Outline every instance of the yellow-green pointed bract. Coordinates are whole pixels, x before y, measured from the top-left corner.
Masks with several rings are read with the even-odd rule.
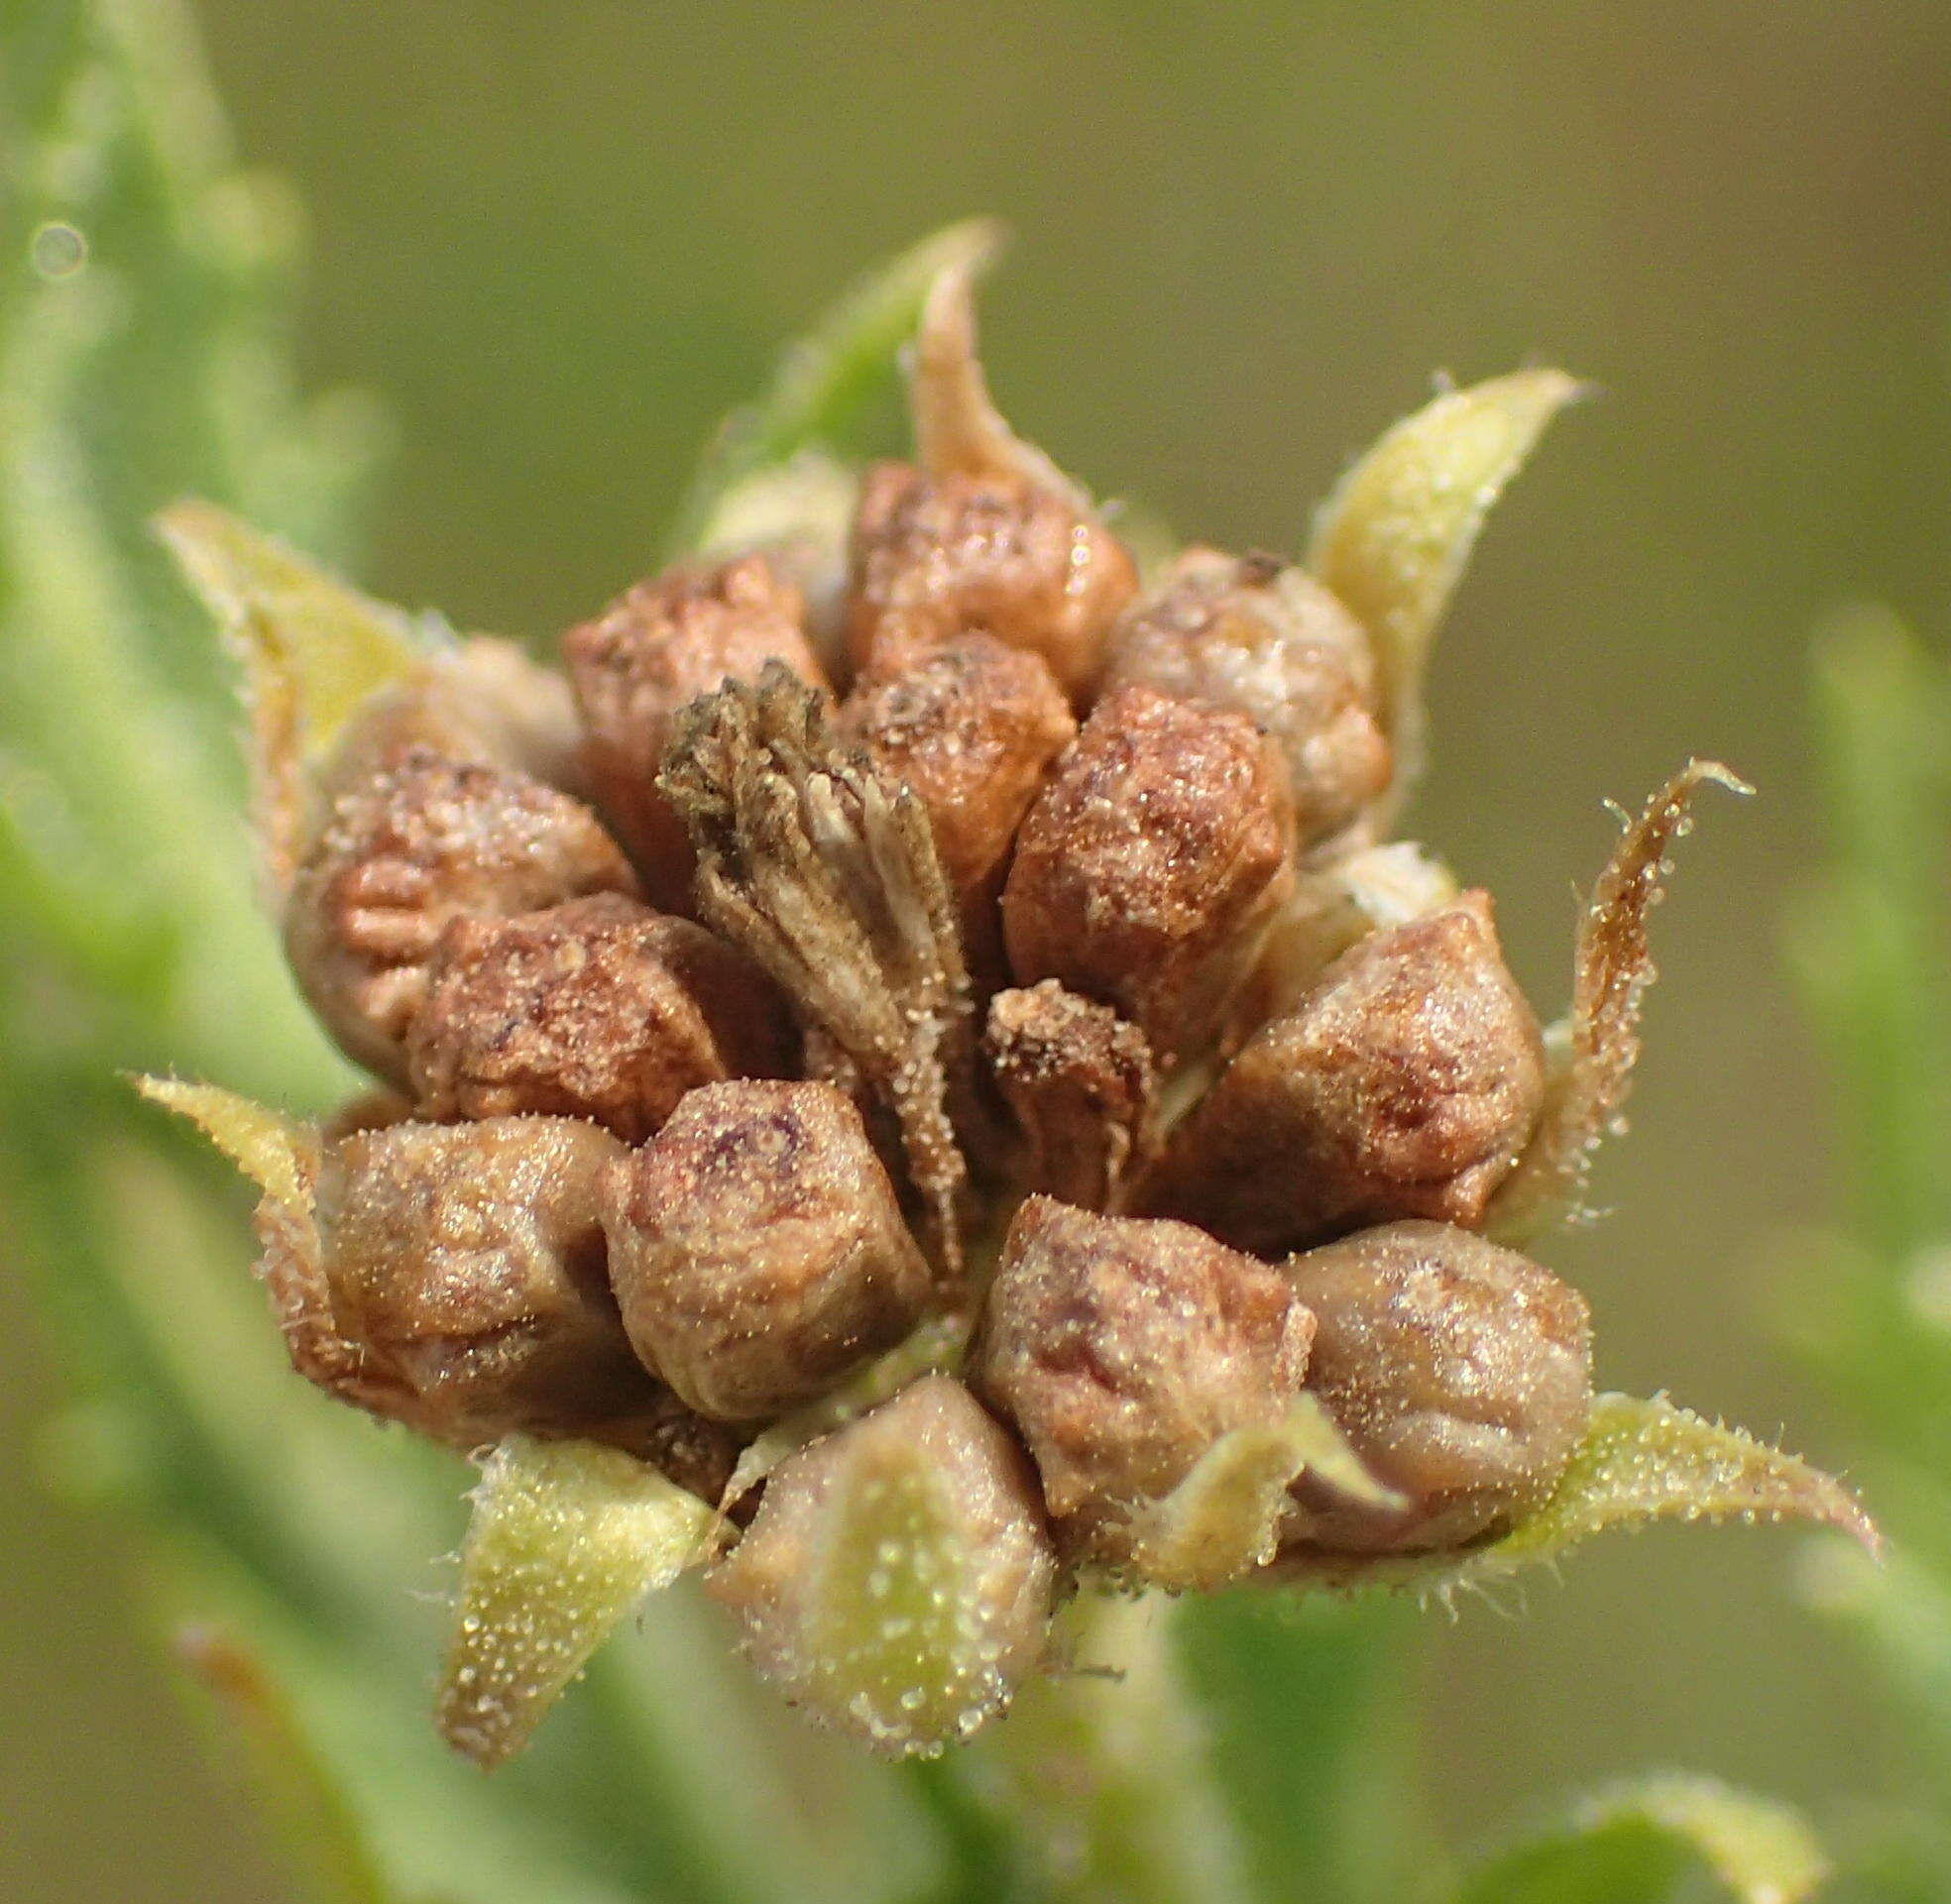
[[[427,657],[428,643],[413,618],[355,590],[215,504],[189,499],[172,505],[157,517],[157,527],[186,577],[244,653],[258,693],[274,684],[294,697],[304,752],[314,758],[326,750],[346,721],[373,693],[407,674]]]
[[[462,1580],[438,1699],[438,1727],[448,1742],[486,1768],[498,1764],[521,1747],[552,1702],[611,1631],[648,1592],[666,1586],[707,1554],[714,1516],[704,1504],[657,1472],[613,1449],[578,1441],[543,1442],[513,1435],[487,1460],[462,1555]]]
[[[1443,393],[1388,430],[1345,474],[1317,514],[1307,565],[1366,625],[1374,642],[1385,725],[1398,755],[1396,787],[1400,793],[1420,770],[1423,741],[1422,681],[1431,641],[1492,504],[1527,458],[1547,423],[1585,388],[1562,371],[1523,371]]]
[[[1502,1537],[1464,1553],[1385,1556],[1342,1562],[1330,1558],[1311,1575],[1435,1589],[1489,1583],[1536,1561],[1549,1561],[1594,1534],[1659,1520],[1798,1519],[1839,1529],[1877,1553],[1882,1536],[1855,1497],[1835,1478],[1725,1423],[1714,1422],[1667,1400],[1606,1393],[1595,1400],[1586,1433],[1546,1502]]]
[[[1371,1476],[1317,1399],[1305,1393],[1296,1397],[1282,1420],[1265,1426],[1235,1428],[1219,1437],[1173,1492],[1147,1511],[1134,1530],[1132,1570],[1149,1583],[1173,1592],[1217,1590],[1269,1561],[1275,1552],[1289,1485],[1307,1470],[1353,1499],[1387,1509],[1404,1505],[1401,1498]]]
[[[312,1186],[318,1164],[318,1140],[315,1131],[285,1115],[221,1087],[144,1075],[133,1080],[140,1094],[189,1120],[273,1201],[292,1216],[310,1217]]]
[[[968,1573],[974,1560],[941,1482],[921,1449],[880,1438],[861,1446],[835,1490],[809,1596],[805,1630],[813,1692],[893,1749],[932,1748],[955,1738],[993,1705],[984,1690],[979,1630],[970,1618]]]

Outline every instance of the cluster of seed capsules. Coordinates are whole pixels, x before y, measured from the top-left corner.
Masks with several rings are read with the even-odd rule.
[[[1046,1661],[1052,1611],[1083,1581],[1200,1591],[1242,1580],[1354,1579],[1380,1558],[1461,1550],[1507,1529],[1549,1494],[1584,1429],[1592,1397],[1586,1304],[1510,1243],[1573,1204],[1587,1154],[1624,1092],[1659,861],[1705,767],[1681,775],[1628,832],[1580,929],[1573,1013],[1549,1040],[1503,961],[1490,901],[1415,844],[1386,841],[1417,738],[1405,655],[1304,566],[1195,547],[1142,573],[1104,513],[996,415],[976,357],[967,272],[949,271],[931,295],[910,368],[918,455],[861,477],[846,531],[715,552],[645,581],[564,637],[559,675],[485,637],[446,646],[358,706],[320,759],[278,744],[279,708],[260,705],[261,814],[291,968],[325,1027],[382,1084],[298,1147],[295,1181],[262,1206],[263,1273],[297,1369],[342,1400],[470,1451],[517,1436],[602,1443],[663,1473],[716,1512],[708,1581],[761,1671],[817,1717],[898,1751],[970,1733]],[[925,1454],[932,1515],[960,1539],[965,1684],[830,1697],[813,1590],[834,1496],[890,1448]]]

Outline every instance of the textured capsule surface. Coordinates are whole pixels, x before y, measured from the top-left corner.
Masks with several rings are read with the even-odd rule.
[[[316,1013],[349,1055],[395,1084],[407,1084],[404,1040],[425,997],[428,961],[443,930],[455,918],[495,918],[534,910],[594,892],[633,893],[636,881],[619,849],[587,806],[523,774],[446,758],[415,744],[397,762],[342,791],[293,880],[287,902],[285,933],[288,960]]]
[[[476,1118],[524,1112],[587,1117],[636,1145],[656,1132],[691,1088],[734,1076],[780,1076],[797,1057],[789,1015],[776,989],[750,962],[699,926],[610,893],[504,920],[469,917],[449,923],[429,963],[428,994],[407,1038],[411,1077],[426,1115]]]
[[[979,632],[954,637],[918,655],[909,667],[861,681],[839,711],[837,736],[861,747],[888,778],[907,786],[927,811],[937,854],[958,902],[966,955],[973,969],[993,982],[1002,969],[998,900],[1016,833],[1052,762],[1076,734],[1076,723],[1055,678],[1040,657]]]
[[[689,911],[694,858],[689,835],[657,783],[678,710],[729,680],[755,681],[768,662],[780,663],[809,685],[825,689],[825,676],[804,631],[804,606],[799,590],[773,559],[755,552],[713,565],[684,565],[636,585],[595,618],[567,631],[561,649],[585,728],[584,761],[600,807],[636,863],[651,901],[666,911]]]
[[[1306,1376],[1315,1321],[1282,1275],[1185,1224],[1100,1216],[1034,1195],[1015,1214],[971,1353],[970,1379],[976,1391],[1022,1435],[1037,1465],[1050,1513],[1068,1550],[1115,1563],[1125,1556],[1132,1514],[1174,1489],[1220,1435],[1235,1428],[1279,1422]]]
[[[516,1429],[585,1433],[599,1422],[657,1410],[656,1388],[632,1358],[605,1276],[606,1246],[598,1215],[598,1180],[624,1150],[610,1135],[582,1121],[522,1117],[449,1126],[406,1122],[349,1135],[323,1157],[314,1193],[322,1275],[333,1329],[356,1354],[362,1380],[393,1398],[391,1411],[465,1447]],[[265,1273],[275,1288],[284,1266],[272,1262]]]
[[[762,1675],[811,1718],[886,1753],[936,1752],[994,1716],[1043,1658],[1058,1571],[1032,1472],[1020,1449],[958,1381],[930,1376],[789,1460],[771,1477],[753,1524],[708,1579],[708,1591],[737,1619],[746,1650]]]
[[[1364,939],[1335,961],[1293,1013],[1262,1030],[1245,1046],[1174,1137],[1157,1174],[1141,1193],[1142,1208],[1202,1224],[1237,1247],[1270,1257],[1361,1226],[1411,1216],[1474,1225],[1531,1135],[1545,1097],[1543,1049],[1538,1023],[1503,962],[1486,895],[1472,891],[1448,907]]]
[[[1012,971],[1020,985],[1054,977],[1071,990],[1112,1006],[1139,1028],[1162,1063],[1195,1051],[1219,1034],[1293,880],[1293,813],[1285,766],[1273,744],[1242,714],[1204,707],[1133,685],[1104,696],[1058,764],[1023,824],[1002,899],[1004,934]]]
[[[756,1420],[817,1397],[910,1332],[930,1295],[930,1275],[853,1103],[827,1083],[744,1080],[703,1086],[689,1093],[657,1136],[606,1178],[605,1223],[611,1242],[611,1275],[627,1329],[642,1360],[691,1405],[709,1417]]]
[[[1133,684],[1247,715],[1278,743],[1289,769],[1299,843],[1304,850],[1346,831],[1390,783],[1393,753],[1378,724],[1374,663],[1366,634],[1349,612],[1304,570],[1267,557],[1233,557],[1206,548],[1182,555],[1156,589],[1131,607],[1112,632],[1104,688]]]
[[[1581,1296],[1528,1258],[1461,1229],[1426,1221],[1406,1221],[1373,1229],[1293,1258],[1284,1274],[1318,1322],[1309,1381],[1373,1475],[1408,1499],[1397,1512],[1319,1496],[1295,1512],[1290,1546],[1360,1552],[1453,1547],[1510,1522],[1549,1494],[1584,1430],[1591,1406],[1589,1316]]]
[[[864,479],[853,535],[849,640],[856,667],[867,674],[899,670],[928,648],[976,628],[1042,657],[1067,694],[1082,695],[1096,678],[1109,625],[1136,589],[1136,569],[1129,554],[1111,533],[1057,491],[999,472],[927,475],[911,466],[889,463],[873,467]]]

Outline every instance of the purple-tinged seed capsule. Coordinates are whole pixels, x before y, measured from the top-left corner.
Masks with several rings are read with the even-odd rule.
[[[292,881],[285,916],[286,949],[292,970],[317,1014],[347,1054],[396,1086],[409,1083],[404,1041],[426,994],[428,961],[444,928],[457,917],[501,917],[536,910],[596,892],[633,894],[635,879],[620,851],[588,807],[526,776],[409,746],[395,764],[340,792]]]
[[[602,894],[510,919],[466,917],[450,921],[429,961],[427,995],[407,1037],[411,1076],[427,1116],[477,1118],[525,1112],[590,1118],[632,1145],[650,1137],[695,1086],[737,1076],[781,1076],[792,1066],[796,1043],[787,1006],[769,980],[740,953],[691,921],[658,914],[619,894]]]
[[[1223,1033],[1232,1003],[1258,961],[1267,932],[1293,882],[1293,811],[1281,754],[1243,714],[1192,705],[1139,685],[1104,696],[1056,766],[1021,829],[1001,904],[1006,948],[1019,985],[1054,977],[1070,990],[1112,1006],[1139,1028],[1163,1065],[1195,1054]]]
[[[760,1673],[810,1719],[889,1754],[930,1754],[966,1736],[998,1712],[1044,1658],[1057,1572],[1033,1474],[1021,1451],[958,1381],[933,1375],[784,1462],[768,1479],[756,1516],[735,1550],[707,1577],[707,1589],[738,1621],[745,1649]]]
[[[684,565],[634,586],[596,618],[567,630],[561,648],[586,728],[585,761],[599,804],[635,862],[650,900],[662,911],[689,914],[695,857],[687,828],[657,784],[678,710],[730,680],[755,681],[768,662],[777,662],[824,695],[827,683],[806,636],[801,593],[769,556],[752,552],[713,565]]]
[[[1465,1230],[1428,1221],[1406,1221],[1372,1229],[1291,1259],[1283,1271],[1294,1292],[1318,1318],[1309,1382],[1373,1476],[1409,1499],[1397,1512],[1313,1491],[1304,1477],[1282,1550],[1299,1563],[1309,1551],[1379,1552],[1453,1548],[1511,1522],[1549,1495],[1585,1428],[1591,1405],[1589,1317],[1584,1299],[1540,1265]]]
[[[1414,1216],[1473,1226],[1523,1149],[1539,1117],[1545,1090],[1542,1039],[1536,1019],[1503,961],[1487,895],[1473,890],[1445,908],[1366,938],[1334,961],[1297,1008],[1250,1039],[1171,1140],[1161,1164],[1134,1199],[1141,1210],[1200,1224],[1237,1248],[1268,1258],[1367,1225]]]
[[[701,1414],[728,1420],[758,1420],[819,1397],[912,1330],[930,1298],[931,1277],[854,1104],[828,1083],[746,1080],[706,1085],[689,1093],[653,1140],[611,1172],[603,1193],[611,1276],[629,1336],[643,1362]]]
[[[1077,724],[1050,670],[1037,656],[979,632],[957,636],[923,652],[898,673],[872,676],[859,683],[835,719],[836,737],[862,747],[881,771],[909,788],[927,812],[941,868],[958,902],[965,956],[981,990],[993,990],[1003,975],[998,902],[1016,833],[1052,762],[1077,733]]]
[[[1393,753],[1378,724],[1374,660],[1365,631],[1348,611],[1304,570],[1265,556],[1233,557],[1199,547],[1179,557],[1158,588],[1130,607],[1111,633],[1104,688],[1133,684],[1247,715],[1275,740],[1287,761],[1295,804],[1299,847],[1305,852],[1347,830],[1390,782]]]
[[[1040,1474],[1046,1503],[1066,1553],[1115,1565],[1128,1558],[1133,1517],[1174,1489],[1219,1436],[1234,1428],[1279,1423],[1306,1377],[1315,1320],[1280,1273],[1182,1223],[1103,1217],[1033,1195],[1017,1211],[983,1308],[969,1363],[971,1386],[1022,1435]]]

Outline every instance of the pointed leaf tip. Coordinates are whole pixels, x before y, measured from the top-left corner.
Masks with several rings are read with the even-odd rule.
[[[1856,1538],[1873,1556],[1881,1552],[1882,1536],[1854,1495],[1831,1475],[1724,1423],[1711,1421],[1664,1399],[1606,1394],[1595,1399],[1587,1429],[1552,1492],[1542,1506],[1500,1537],[1461,1553],[1309,1558],[1296,1566],[1283,1558],[1282,1569],[1294,1577],[1323,1584],[1409,1586],[1439,1593],[1501,1579],[1534,1562],[1550,1562],[1596,1533],[1663,1520],[1797,1519],[1834,1528]]]
[[[1441,394],[1388,430],[1345,474],[1317,514],[1307,565],[1367,626],[1375,646],[1385,722],[1398,753],[1398,787],[1406,787],[1420,770],[1423,742],[1422,680],[1432,639],[1493,503],[1527,459],[1548,422],[1590,388],[1558,369],[1522,371]]]
[[[706,1557],[715,1517],[709,1507],[656,1471],[617,1450],[581,1441],[544,1442],[514,1435],[501,1443],[485,1463],[463,1551],[460,1593],[438,1697],[437,1724],[443,1738],[486,1770],[502,1763],[522,1746],[557,1696],[637,1602]]]
[[[295,1217],[309,1214],[318,1161],[318,1136],[309,1126],[222,1087],[142,1074],[131,1079],[139,1094],[192,1122],[206,1138],[270,1198]]]
[[[1584,911],[1575,944],[1572,1010],[1549,1036],[1553,1071],[1545,1112],[1516,1169],[1499,1188],[1489,1210],[1488,1231],[1499,1240],[1521,1245],[1541,1229],[1575,1215],[1594,1156],[1625,1100],[1640,1048],[1638,1024],[1646,992],[1657,975],[1648,934],[1649,916],[1663,894],[1670,847],[1692,828],[1692,798],[1708,782],[1740,795],[1752,795],[1755,789],[1719,761],[1694,759],[1654,794],[1636,820],[1629,820]]]
[[[1599,1790],[1576,1805],[1564,1820],[1486,1860],[1459,1889],[1455,1904],[1540,1904],[1568,1897],[1662,1897],[1677,1895],[1691,1873],[1710,1874],[1720,1890],[1742,1904],[1803,1904],[1829,1878],[1831,1865],[1805,1820],[1789,1807],[1694,1774],[1661,1773]]]

